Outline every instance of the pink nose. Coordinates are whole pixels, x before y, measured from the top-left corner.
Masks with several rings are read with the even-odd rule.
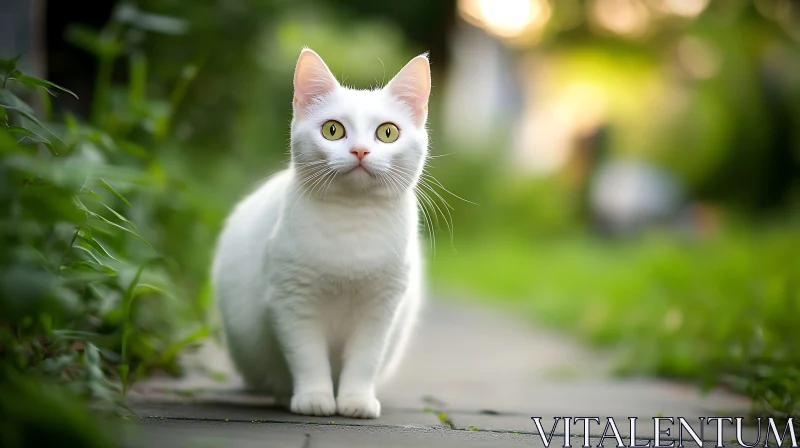
[[[357,157],[359,161],[363,159],[366,155],[370,153],[366,148],[362,147],[355,147],[349,152]]]

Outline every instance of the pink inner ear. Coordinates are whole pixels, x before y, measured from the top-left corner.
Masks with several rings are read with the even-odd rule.
[[[401,101],[409,105],[416,116],[418,126],[424,122],[427,114],[427,106],[431,88],[430,66],[426,56],[422,55],[411,60],[390,82],[387,87],[392,94]]]
[[[335,78],[319,55],[309,49],[304,49],[301,53],[297,63],[294,78],[294,106],[304,110],[317,99],[335,90],[339,85]]]

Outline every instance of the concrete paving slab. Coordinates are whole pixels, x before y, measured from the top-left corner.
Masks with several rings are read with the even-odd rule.
[[[432,427],[443,427],[442,423],[434,414],[420,411],[414,411],[398,409],[387,409],[383,411],[380,419],[359,419],[342,417],[337,415],[325,417],[308,416],[293,414],[277,406],[272,405],[265,407],[237,404],[199,401],[193,402],[129,402],[139,417],[151,417],[173,419],[191,419],[226,422],[262,423],[267,422],[297,423],[335,424],[378,426],[397,426],[427,428]]]
[[[527,447],[544,447],[541,439],[537,435],[479,431],[463,431],[440,428],[415,428],[300,424],[282,423],[258,424],[235,422],[230,423],[144,419],[127,431],[125,441],[128,448],[214,448],[268,448],[272,447],[291,448],[350,448],[359,446],[388,448],[403,447],[469,448],[488,447],[506,448]],[[597,446],[601,440],[594,438],[589,440],[592,446]],[[697,444],[685,443],[686,448],[698,448]],[[582,441],[575,440],[572,446],[578,446]],[[709,448],[714,445],[704,444]],[[611,446],[607,440],[606,446]]]
[[[439,300],[429,304],[408,353],[396,376],[380,387],[378,394],[384,412],[379,420],[363,420],[334,417],[319,418],[293,415],[276,406],[272,398],[241,393],[241,383],[223,349],[212,344],[184,359],[189,374],[182,378],[152,378],[134,386],[128,403],[142,416],[160,417],[142,420],[139,430],[143,437],[176,441],[197,436],[204,440],[220,440],[224,446],[305,446],[310,438],[317,446],[473,446],[523,446],[542,442],[530,417],[539,415],[548,432],[555,417],[600,417],[603,426],[591,425],[591,435],[602,435],[607,416],[614,416],[622,437],[631,437],[627,417],[640,417],[639,436],[652,436],[652,417],[669,417],[746,416],[750,404],[747,399],[718,389],[702,395],[696,386],[658,379],[613,377],[611,356],[588,350],[569,338],[535,328],[501,311],[451,300]],[[746,440],[755,440],[752,427],[744,432]],[[231,445],[224,440],[235,440],[243,445]],[[583,434],[575,424],[575,434]],[[725,431],[733,437],[732,428]],[[675,435],[675,423],[670,430]]]

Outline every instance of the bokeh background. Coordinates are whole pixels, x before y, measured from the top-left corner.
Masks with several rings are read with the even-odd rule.
[[[361,88],[382,86],[413,56],[430,50],[434,85],[430,107],[431,158],[427,176],[424,229],[430,289],[513,311],[526,319],[618,353],[619,374],[671,376],[695,382],[700,388],[718,384],[754,398],[754,413],[787,416],[800,414],[800,337],[795,327],[800,313],[800,3],[794,0],[346,0],[111,1],[82,6],[62,1],[0,0],[0,56],[4,80],[0,93],[0,195],[2,242],[0,253],[0,413],[14,415],[0,439],[13,447],[11,434],[45,437],[36,426],[62,427],[63,435],[110,447],[85,410],[87,399],[118,409],[130,383],[158,371],[180,374],[178,355],[218,332],[206,276],[216,235],[227,212],[258,181],[286,166],[294,64],[303,45],[316,49],[343,83]],[[63,410],[68,417],[42,420],[41,405]]]

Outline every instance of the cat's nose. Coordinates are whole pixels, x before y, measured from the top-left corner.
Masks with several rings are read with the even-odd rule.
[[[361,146],[355,146],[350,152],[350,153],[355,155],[358,159],[359,161],[363,159],[366,155],[370,153],[365,147]]]

